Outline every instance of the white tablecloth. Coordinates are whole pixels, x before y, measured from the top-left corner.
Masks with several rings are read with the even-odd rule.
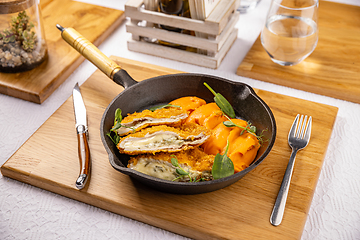
[[[217,70],[205,68],[151,56],[129,51],[126,42],[130,36],[125,29],[124,23],[98,48],[108,56],[114,55],[189,72],[198,72],[216,75],[237,81],[245,82],[253,87],[300,98],[335,106],[339,108],[338,114],[331,139],[303,233],[302,238],[311,240],[318,239],[360,239],[360,162],[359,157],[360,135],[360,105],[328,97],[318,95],[239,76],[234,73],[258,36],[264,23],[265,17],[270,4],[270,0],[262,0],[255,10],[246,14],[242,14],[236,26],[239,30],[238,38]],[[0,239],[135,239],[187,239],[182,236],[73,200],[5,177],[0,174]],[[58,108],[71,94],[72,88],[77,81],[83,83],[97,68],[86,60],[43,104],[39,105],[0,94],[0,166],[7,161],[24,143]],[[113,8],[124,10],[125,0],[81,0],[81,1]],[[337,0],[335,1],[360,6],[360,0]]]

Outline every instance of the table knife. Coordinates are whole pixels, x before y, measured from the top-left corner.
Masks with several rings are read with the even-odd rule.
[[[90,174],[90,151],[88,143],[88,136],[87,117],[85,105],[80,91],[78,83],[77,82],[73,90],[73,98],[74,110],[75,116],[77,137],[78,143],[78,153],[80,165],[80,172],[75,184],[78,189],[82,189],[85,186]]]

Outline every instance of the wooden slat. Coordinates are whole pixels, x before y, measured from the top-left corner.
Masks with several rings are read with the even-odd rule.
[[[209,56],[192,52],[186,51],[165,46],[158,44],[149,43],[144,41],[140,41],[128,40],[128,48],[129,50],[138,52],[157,56],[174,60],[196,65],[217,69],[221,62],[237,37],[238,29],[233,29],[231,33],[228,37],[223,44],[222,48],[213,56]]]
[[[209,16],[205,21],[205,22],[209,23],[211,22],[220,24],[219,25],[219,30],[217,34],[219,34],[222,32],[226,25],[229,20],[230,15],[235,12],[239,4],[240,3],[236,0],[221,0]]]
[[[152,28],[140,26],[132,22],[128,22],[126,26],[126,31],[134,35],[143,37],[147,37],[153,39],[158,39],[169,42],[182,45],[206,50],[215,52],[219,51],[233,30],[235,25],[239,18],[239,13],[232,14],[233,15],[221,34],[217,36],[214,40],[197,37],[191,35],[185,34],[181,34],[174,32],[169,31],[158,28]]]
[[[318,44],[314,52],[300,64],[289,67],[284,67],[273,63],[268,55],[262,47],[260,37],[256,41],[240,65],[237,70],[237,74],[243,76],[310,92],[353,102],[360,103],[360,30],[360,7],[337,3],[324,1],[320,1],[319,14],[319,39]]]
[[[89,122],[89,141],[92,160],[92,169],[89,185],[81,191],[76,189],[75,184],[79,169],[77,150],[77,144],[72,101],[71,96],[1,168],[3,175],[86,203],[158,227],[195,239],[300,239],[323,162],[337,113],[337,108],[323,104],[312,102],[262,90],[256,90],[258,94],[271,108],[276,119],[278,129],[276,142],[269,156],[256,168],[239,181],[226,188],[209,193],[185,196],[158,192],[139,183],[112,168],[100,139],[100,122],[104,109],[123,88],[110,80],[98,70],[80,87],[87,110]],[[297,113],[311,115],[313,119],[312,135],[309,145],[297,154],[295,166],[283,222],[279,227],[272,226],[268,220],[287,165],[291,151],[287,142],[287,134]],[[163,74],[178,73],[178,71],[114,56],[114,60],[134,78],[138,81]]]

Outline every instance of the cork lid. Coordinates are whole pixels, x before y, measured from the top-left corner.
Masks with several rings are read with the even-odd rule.
[[[34,4],[36,0],[0,0],[0,14],[5,14],[14,13],[18,12],[23,11],[29,8]]]

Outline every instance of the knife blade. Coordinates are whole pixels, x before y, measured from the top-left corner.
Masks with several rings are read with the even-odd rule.
[[[75,184],[78,189],[82,189],[85,186],[90,174],[90,151],[88,141],[88,136],[87,117],[85,105],[79,88],[79,84],[77,82],[73,90],[73,101],[75,117],[75,125],[77,133],[78,147],[78,153],[80,165],[80,172]]]

